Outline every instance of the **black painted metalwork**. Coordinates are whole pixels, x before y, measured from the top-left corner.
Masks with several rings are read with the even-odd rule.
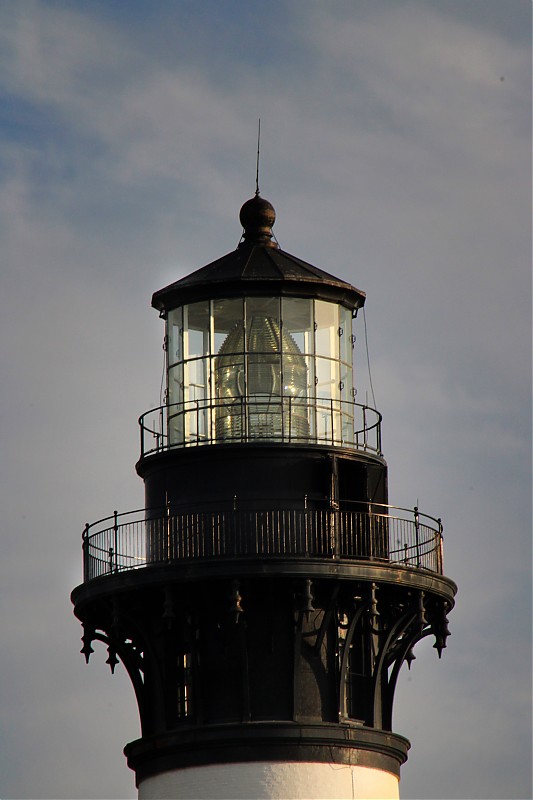
[[[351,317],[366,300],[361,291],[279,249],[271,234],[276,212],[268,202],[256,196],[240,211],[245,234],[237,250],[154,294],[153,304],[167,320],[167,341],[176,338],[166,377],[180,399],[141,416],[141,455],[136,467],[145,484],[145,509],[113,515],[85,527],[82,539],[84,580],[71,595],[83,628],[82,653],[89,662],[95,640],[106,645],[111,671],[121,661],[130,676],[139,708],[142,738],[125,749],[138,781],[167,770],[204,764],[265,760],[314,761],[371,766],[397,773],[407,756],[408,741],[392,733],[393,697],[402,665],[414,661],[413,646],[429,634],[440,657],[449,634],[447,616],[454,604],[455,584],[443,575],[441,520],[388,504],[387,465],[381,451],[381,414],[355,402],[351,362]],[[311,310],[304,314],[282,315],[292,306]],[[319,331],[320,313],[331,320]]]
[[[88,581],[100,576],[160,563],[193,562],[201,559],[282,558],[302,557],[316,559],[384,561],[443,574],[442,556],[443,542],[441,522],[418,511],[371,503],[364,511],[306,508],[306,499],[302,499],[301,508],[257,508],[255,503],[231,498],[231,509],[210,508],[207,501],[204,510],[177,513],[169,507],[163,510],[145,509],[112,516],[86,526],[83,534],[84,580]]]

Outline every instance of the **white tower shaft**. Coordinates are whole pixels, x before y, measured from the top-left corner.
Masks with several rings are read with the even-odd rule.
[[[392,773],[372,768],[348,765],[305,762],[252,762],[248,763],[214,765],[164,772],[141,782],[139,786],[139,800],[326,800],[399,800],[399,778]]]

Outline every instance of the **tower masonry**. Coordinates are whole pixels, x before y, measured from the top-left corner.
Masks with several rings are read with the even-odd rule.
[[[105,644],[112,672],[121,661],[133,684],[140,715],[141,737],[124,748],[142,798],[397,798],[401,764],[406,760],[410,742],[392,730],[393,699],[400,669],[414,658],[413,647],[430,635],[440,658],[448,636],[447,615],[454,603],[455,584],[443,575],[443,540],[441,519],[389,504],[379,411],[357,402],[353,368],[353,322],[365,300],[364,292],[280,249],[271,234],[276,212],[258,193],[240,209],[243,237],[236,250],[153,294],[152,304],[165,322],[166,403],[140,417],[141,453],[136,468],[145,485],[145,508],[88,524],[83,533],[83,583],[72,592],[75,613],[83,625],[83,653],[88,662],[96,640]]]

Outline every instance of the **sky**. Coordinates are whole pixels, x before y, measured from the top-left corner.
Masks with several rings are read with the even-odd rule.
[[[81,581],[81,532],[85,522],[143,506],[143,487],[133,468],[138,456],[137,416],[160,403],[163,325],[150,305],[151,293],[235,248],[241,235],[237,211],[254,192],[257,121],[261,117],[261,192],[277,209],[276,235],[281,247],[367,292],[366,315],[372,379],[389,469],[390,502],[444,518],[444,572],[459,585],[447,648],[440,662],[428,638],[419,644],[413,665],[398,681],[393,727],[413,744],[401,781],[402,798],[531,798],[530,227],[530,4],[524,0],[274,0],[270,1],[3,0],[0,4],[0,167],[1,503],[0,796],[4,798],[133,798],[137,794],[121,748],[140,734],[133,692],[121,667],[111,677],[102,645],[86,667],[68,593]],[[359,400],[370,391],[361,317],[357,318],[355,359]]]

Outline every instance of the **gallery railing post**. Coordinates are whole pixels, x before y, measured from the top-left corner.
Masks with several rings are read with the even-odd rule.
[[[114,570],[110,571],[118,571],[118,560],[117,562],[118,555],[118,513],[116,509],[113,513],[114,522],[113,529],[114,553]]]

